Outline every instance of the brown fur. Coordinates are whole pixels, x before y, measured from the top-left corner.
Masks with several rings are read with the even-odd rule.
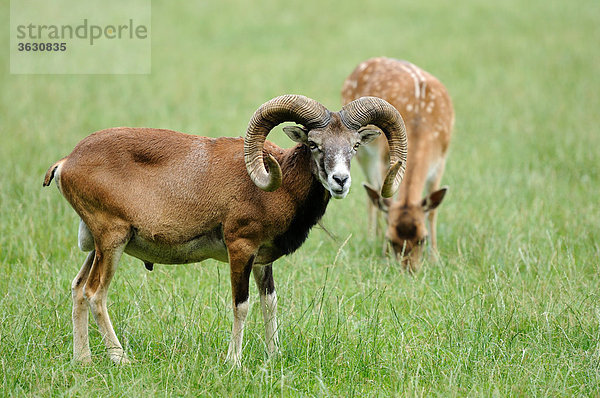
[[[223,222],[225,237],[229,240],[244,238],[258,243],[273,237],[285,230],[300,198],[310,188],[311,176],[308,166],[303,169],[283,167],[287,172],[281,188],[274,193],[265,192],[256,187],[248,177],[244,164],[242,138],[226,138],[215,139],[183,134],[168,130],[115,128],[94,133],[80,142],[62,164],[60,179],[63,194],[90,229],[95,238],[101,236],[115,216],[124,221],[128,228],[135,228],[140,236],[167,244],[183,243]],[[267,142],[266,150],[272,153],[282,165],[286,165],[285,157],[291,155],[293,149],[285,151]],[[202,151],[200,156],[193,151]]]
[[[229,262],[235,314],[238,305],[248,300],[248,278],[253,265],[268,267],[267,279],[259,278],[261,288],[268,285],[269,291],[261,291],[261,297],[274,292],[270,264],[280,256],[290,252],[276,246],[276,238],[286,235],[297,211],[304,206],[321,207],[313,216],[314,220],[303,220],[300,226],[307,232],[300,232],[293,250],[301,245],[309,230],[323,213],[329,197],[311,171],[311,153],[305,145],[284,150],[266,141],[264,150],[276,158],[282,169],[282,186],[274,192],[264,192],[251,181],[245,167],[242,138],[206,138],[166,130],[139,128],[114,128],[97,132],[82,140],[67,157],[51,166],[44,179],[45,186],[55,177],[63,195],[85,223],[94,239],[95,246],[73,283],[74,351],[76,360],[89,361],[89,346],[87,342],[87,313],[84,307],[84,298],[90,306],[112,359],[118,363],[127,362],[126,356],[114,332],[106,311],[107,290],[121,254],[128,251],[130,242],[134,236],[167,248],[187,244],[205,235],[224,241],[225,254],[205,255]],[[197,261],[204,259],[175,257],[165,259],[170,263]],[[317,198],[309,197],[316,185],[322,190]],[[141,259],[148,265],[152,260],[141,255]]]
[[[61,192],[82,219],[79,228],[79,244],[83,251],[91,251],[72,284],[73,306],[74,359],[86,362],[90,361],[85,302],[89,305],[112,360],[117,363],[128,362],[127,357],[114,331],[106,309],[107,291],[121,255],[127,253],[141,259],[149,270],[154,263],[178,264],[204,261],[207,257],[230,263],[234,320],[228,358],[239,366],[241,355],[244,324],[248,311],[248,284],[251,271],[259,288],[269,354],[277,353],[277,300],[274,288],[271,262],[299,248],[324,213],[330,197],[344,198],[350,186],[350,162],[358,146],[370,142],[379,132],[341,123],[343,115],[356,116],[365,124],[372,120],[382,124],[398,153],[397,166],[405,160],[406,146],[401,118],[393,107],[383,101],[370,99],[360,100],[339,112],[331,113],[319,104],[305,97],[289,95],[275,98],[261,106],[251,119],[245,141],[241,138],[206,138],[165,130],[141,128],[114,128],[97,132],[82,140],[67,157],[53,165],[46,174],[44,186],[55,178]],[[288,120],[295,121],[303,126],[286,126],[284,130],[299,146],[285,150],[263,140],[274,125]],[[311,123],[299,114],[310,109],[309,104],[327,116],[328,123],[306,128]],[[361,119],[355,106],[370,106],[376,108]],[[397,167],[391,169],[392,178],[399,172]],[[267,123],[263,111],[273,118]],[[255,156],[261,149],[266,157]],[[264,171],[265,162],[271,171]]]

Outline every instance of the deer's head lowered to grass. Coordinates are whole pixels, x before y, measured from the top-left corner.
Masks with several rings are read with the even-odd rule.
[[[377,211],[386,213],[387,225],[384,250],[391,245],[397,258],[414,271],[420,264],[425,243],[429,237],[432,251],[437,250],[436,233],[436,210],[444,198],[447,188],[440,188],[440,181],[443,174],[454,121],[454,112],[451,99],[446,89],[440,81],[430,74],[409,62],[385,58],[374,58],[360,63],[345,81],[342,90],[343,104],[363,96],[373,96],[385,99],[401,113],[406,126],[409,150],[405,177],[395,200],[382,198],[380,191],[389,160],[389,149],[385,140],[377,139],[371,144],[360,149],[356,157],[368,181],[365,185],[369,198],[368,208],[370,231],[377,234]]]

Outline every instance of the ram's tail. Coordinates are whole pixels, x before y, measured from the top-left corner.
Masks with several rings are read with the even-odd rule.
[[[66,158],[63,158],[52,165],[47,171],[44,179],[43,186],[49,186],[55,174],[58,167],[62,164],[65,159]]]

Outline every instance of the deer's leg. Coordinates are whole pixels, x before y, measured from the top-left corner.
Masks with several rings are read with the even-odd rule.
[[[89,346],[88,331],[88,319],[89,309],[84,296],[84,286],[87,281],[89,273],[93,263],[95,255],[95,250],[92,250],[87,256],[79,272],[72,282],[71,286],[73,303],[72,317],[73,329],[73,360],[77,362],[87,363],[91,363],[91,354]]]
[[[382,251],[381,253],[382,257],[386,257],[388,255],[389,251],[389,246],[390,244],[387,238],[384,235],[382,247]]]
[[[268,356],[271,356],[279,352],[278,330],[277,313],[277,296],[275,290],[271,263],[264,266],[254,266],[252,269],[254,277],[259,293],[261,306],[265,328],[265,336]]]
[[[122,231],[122,233],[113,233],[112,236],[103,236],[101,242],[96,241],[96,247],[94,260],[86,283],[84,289],[84,295],[88,302],[92,313],[94,317],[111,360],[117,364],[122,364],[129,363],[127,356],[122,347],[116,335],[107,311],[107,296],[108,288],[114,275],[119,260],[123,252],[129,237],[129,231]]]
[[[379,190],[383,183],[383,177],[387,171],[387,164],[390,162],[382,160],[382,152],[379,146],[380,139],[370,145],[361,146],[356,156],[358,162],[364,174],[366,180],[369,184]],[[369,235],[377,239],[381,232],[380,225],[380,219],[379,210],[377,206],[373,204],[371,199],[367,198],[367,211],[368,231]],[[383,145],[387,145],[385,142]]]
[[[434,253],[437,252],[437,233],[436,229],[437,217],[437,209],[434,209],[429,212],[428,217],[428,224],[430,232],[430,239],[431,249]]]
[[[383,235],[382,230],[383,232],[385,227],[382,227],[382,222],[381,211],[377,206],[373,204],[371,200],[368,198],[367,208],[368,212],[368,232],[370,236],[372,236],[375,241],[380,235]]]
[[[437,233],[436,229],[437,215],[437,207],[428,212],[428,224],[430,236],[430,240],[431,250],[433,254],[437,254]],[[445,161],[444,159],[438,167],[435,173],[431,178],[427,180],[427,184],[426,189],[428,195],[433,192],[439,189],[440,185],[441,179],[443,175],[445,167]]]

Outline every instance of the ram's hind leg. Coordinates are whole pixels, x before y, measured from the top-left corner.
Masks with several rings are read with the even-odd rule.
[[[96,242],[96,253],[92,267],[86,284],[84,290],[84,294],[89,304],[92,313],[95,319],[111,360],[118,364],[130,363],[115,333],[107,311],[107,294],[109,286],[127,242],[128,238],[127,231],[122,234],[115,236],[111,239],[104,239],[102,243]]]
[[[87,303],[84,296],[84,286],[88,278],[89,273],[95,257],[95,251],[91,251],[88,255],[75,279],[72,282],[72,289],[73,309],[72,313],[73,333],[73,360],[77,362],[87,363],[91,363],[91,354],[89,346],[88,331],[88,315],[89,311]]]
[[[274,285],[272,269],[272,263],[264,266],[254,266],[252,270],[259,291],[261,307],[265,326],[265,334],[267,350],[268,355],[271,356],[279,352],[278,330],[277,313],[277,297]]]

